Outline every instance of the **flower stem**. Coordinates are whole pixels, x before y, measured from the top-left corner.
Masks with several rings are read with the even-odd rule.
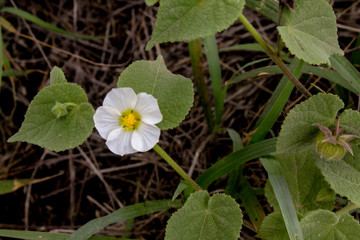
[[[360,208],[359,206],[353,203],[350,204],[344,207],[336,212],[336,215],[339,215],[343,213],[348,213],[352,212],[352,211],[357,209]]]
[[[189,177],[183,169],[166,153],[161,147],[156,144],[153,148],[173,169],[185,180],[196,190],[201,190],[201,188],[193,179]]]
[[[281,58],[277,56],[275,52],[271,49],[267,43],[260,35],[243,14],[239,14],[239,19],[243,24],[246,28],[252,35],[255,39],[264,49],[269,56],[278,66],[282,71],[284,74],[306,98],[310,98],[312,95],[299,81],[287,67],[284,63]]]

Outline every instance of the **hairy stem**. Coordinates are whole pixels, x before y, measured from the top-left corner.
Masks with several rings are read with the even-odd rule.
[[[267,43],[260,35],[243,14],[239,14],[239,19],[256,40],[264,49],[269,56],[278,66],[282,71],[302,94],[307,98],[310,98],[312,95],[299,81],[291,72],[284,63],[281,58],[277,56],[275,52],[271,49]]]
[[[348,213],[352,212],[352,211],[357,209],[360,208],[359,206],[353,203],[350,204],[344,207],[336,212],[336,215],[339,215],[343,213]]]
[[[173,169],[185,180],[196,190],[201,190],[201,188],[193,179],[189,177],[183,169],[166,153],[161,147],[156,144],[153,148]]]

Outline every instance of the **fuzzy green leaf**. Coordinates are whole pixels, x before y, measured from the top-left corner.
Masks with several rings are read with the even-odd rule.
[[[168,0],[164,1],[160,1],[160,5],[153,35],[146,47],[147,50],[151,49],[156,43],[181,41],[186,40],[191,40],[212,35],[227,28],[234,23],[244,6],[244,0]]]
[[[164,130],[176,127],[178,126],[188,113],[193,104],[194,96],[193,88],[191,80],[182,76],[171,73],[166,67],[162,56],[159,56],[156,61],[136,61],[126,68],[120,76],[116,87],[131,87],[137,93],[144,92],[152,95],[157,99],[160,110],[163,116],[163,120],[157,125],[160,129]]]
[[[191,194],[184,206],[175,213],[172,216],[168,222],[166,230],[165,240],[203,240],[207,239],[218,240],[235,240],[239,237],[242,224],[242,214],[239,205],[229,196],[225,194],[214,194],[211,198],[207,191],[198,191]]]
[[[60,83],[51,85],[44,88],[38,93],[30,104],[26,114],[25,119],[19,131],[8,140],[9,142],[22,141],[31,143],[55,151],[61,151],[73,148],[83,143],[92,132],[94,125],[93,119],[94,109],[89,103],[85,92],[79,85],[71,83]],[[67,114],[61,116],[54,114],[53,109],[57,103],[70,104],[67,109]]]
[[[343,159],[339,160],[332,160],[332,161],[318,157],[316,161],[317,166],[320,168],[322,173],[325,177],[326,181],[328,181],[334,190],[341,195],[346,197],[353,202],[360,205],[360,163],[359,159],[360,153],[360,139],[358,138],[349,142],[352,147],[353,155],[347,152]],[[351,134],[358,136],[360,135],[360,113],[356,111],[352,110],[345,110],[340,117],[340,128],[344,128],[344,133]]]
[[[343,52],[340,48],[337,39],[336,17],[330,4],[325,0],[296,0],[294,3],[294,7],[293,11],[284,8],[282,22],[286,25],[278,27],[279,32],[290,52],[299,58],[311,64],[318,64],[326,63],[330,64],[329,58],[334,54],[343,55]]]
[[[279,210],[268,215],[267,216],[264,220],[261,226],[259,233],[256,237],[261,238],[267,240],[289,240],[289,236],[288,235],[283,217],[281,212]]]
[[[332,210],[335,198],[335,192],[331,190],[329,184],[324,179],[316,165],[314,159],[314,152],[312,148],[303,152],[297,152],[285,153],[279,156],[278,156],[282,171],[292,197],[295,206],[298,212],[305,213],[309,211],[319,209],[319,208],[324,209]],[[270,184],[268,182],[265,189],[265,193],[269,203],[277,209],[279,209],[278,204]]]
[[[340,214],[338,217],[335,213],[328,211],[322,210],[318,210],[312,212],[308,215],[302,219],[300,223],[303,231],[305,240],[321,240],[319,239],[328,240],[358,240],[360,235],[360,226],[358,222],[350,215],[346,213]]]
[[[64,73],[61,68],[55,66],[51,71],[50,74],[50,84],[65,83],[67,83],[67,81],[65,77]]]
[[[335,126],[337,113],[344,105],[338,96],[330,94],[318,94],[294,107],[285,119],[280,132],[277,144],[277,153],[284,153],[292,150],[303,151],[314,145],[314,139],[319,130],[317,127],[313,126],[313,124],[320,124],[324,126]]]

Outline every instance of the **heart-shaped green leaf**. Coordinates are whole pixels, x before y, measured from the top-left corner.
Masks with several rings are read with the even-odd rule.
[[[165,240],[203,240],[207,239],[218,240],[235,240],[239,237],[242,224],[242,214],[239,205],[229,196],[225,194],[216,194],[210,197],[207,191],[198,191],[191,194],[184,206],[175,213],[171,217],[167,224]]]
[[[53,84],[44,88],[38,93],[30,104],[26,114],[25,119],[19,131],[8,140],[9,142],[22,141],[29,142],[54,151],[61,151],[73,148],[83,143],[92,132],[94,125],[93,119],[94,109],[89,103],[85,92],[79,85],[71,83],[58,83],[58,80],[52,82]]]
[[[305,240],[318,240],[322,239],[331,240],[358,240],[360,235],[360,227],[359,222],[354,219],[351,215],[345,213],[338,215],[332,212],[323,210],[318,210],[312,212],[301,220],[301,225]]]
[[[206,37],[228,28],[232,24],[234,23],[238,16],[242,12],[245,0],[166,0],[164,1],[160,1],[160,5],[152,38],[148,43],[146,47],[147,50],[152,48],[156,43],[181,41],[186,40],[191,40],[202,37]]]
[[[137,61],[133,63],[123,71],[117,83],[117,87],[130,87],[137,93],[144,92],[152,95],[157,99],[160,110],[163,116],[163,120],[157,125],[159,128],[164,130],[178,126],[188,113],[193,104],[194,96],[193,88],[191,80],[182,76],[171,73],[166,67],[162,56],[159,56],[156,61]]]
[[[337,39],[336,17],[330,4],[325,0],[296,0],[294,3],[294,8],[292,12],[288,9],[284,9],[282,17],[282,22],[286,25],[278,27],[278,30],[284,42],[292,54],[310,64],[318,64],[326,63],[330,64],[329,58],[334,54],[343,55],[343,52],[340,48]]]

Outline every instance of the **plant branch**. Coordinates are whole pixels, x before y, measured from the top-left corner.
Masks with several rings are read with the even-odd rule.
[[[336,215],[339,215],[343,213],[350,213],[352,211],[360,208],[359,206],[353,203],[350,204],[344,207],[336,212]]]
[[[268,44],[260,35],[243,14],[239,14],[239,19],[256,40],[264,49],[269,56],[278,66],[281,70],[289,79],[295,86],[306,98],[310,98],[312,95],[299,81],[291,72],[284,63],[281,58],[277,56],[275,52],[270,48]]]
[[[201,188],[193,179],[189,177],[183,169],[166,153],[161,147],[156,144],[153,148],[173,169],[185,180],[196,190],[201,190]]]

